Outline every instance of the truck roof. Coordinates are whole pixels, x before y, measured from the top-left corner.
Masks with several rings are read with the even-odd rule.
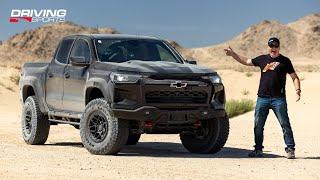
[[[125,39],[147,39],[156,40],[160,40],[159,38],[150,36],[135,35],[123,34],[75,34],[71,35],[65,37],[79,36],[83,36],[95,39],[105,39],[110,38],[110,39],[114,38]]]

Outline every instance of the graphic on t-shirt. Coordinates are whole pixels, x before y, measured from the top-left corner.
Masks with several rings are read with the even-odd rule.
[[[273,70],[281,63],[277,62],[274,62],[270,63],[269,65],[269,63],[264,67],[263,72],[267,72],[269,70]]]

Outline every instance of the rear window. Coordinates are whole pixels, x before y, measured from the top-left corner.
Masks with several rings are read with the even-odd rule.
[[[66,64],[67,62],[68,55],[71,48],[72,44],[74,40],[72,39],[64,39],[60,44],[60,46],[55,58],[58,62]]]

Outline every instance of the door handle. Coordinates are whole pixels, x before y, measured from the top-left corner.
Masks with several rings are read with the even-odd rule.
[[[66,73],[64,74],[65,78],[70,78],[70,74],[68,73]]]
[[[51,78],[53,77],[53,74],[52,73],[48,73],[48,77]]]

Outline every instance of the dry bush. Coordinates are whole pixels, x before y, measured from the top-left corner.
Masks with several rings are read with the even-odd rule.
[[[231,118],[240,115],[253,110],[254,108],[254,104],[253,100],[247,99],[243,99],[239,100],[231,100],[227,101],[226,106],[225,104],[226,111],[230,119]]]

